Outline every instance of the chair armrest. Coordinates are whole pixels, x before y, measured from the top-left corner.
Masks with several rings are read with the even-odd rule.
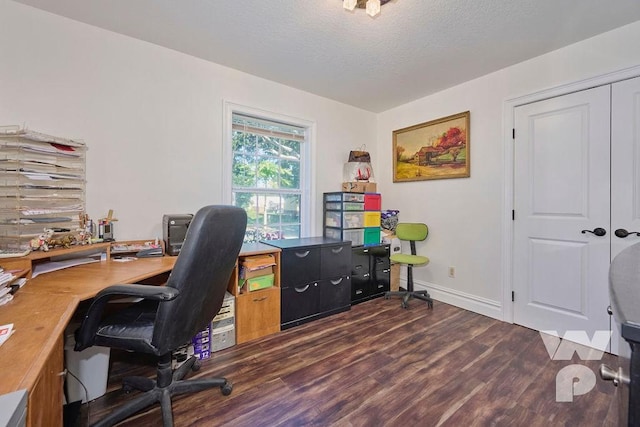
[[[159,301],[169,301],[175,299],[179,294],[179,290],[175,288],[165,286],[130,284],[122,284],[118,285],[113,285],[106,288],[99,292],[95,297],[92,305],[104,298],[108,301],[110,299],[115,296],[120,297],[127,296]]]
[[[121,284],[107,287],[98,293],[92,302],[87,312],[83,317],[83,321],[79,329],[75,331],[75,350],[80,351],[92,346],[94,341],[97,330],[103,315],[104,310],[109,300],[113,298],[128,297],[134,297],[163,302],[175,299],[179,294],[179,290],[171,287],[151,285],[129,284]]]

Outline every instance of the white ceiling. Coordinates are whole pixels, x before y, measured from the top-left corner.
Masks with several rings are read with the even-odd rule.
[[[343,9],[340,0],[15,0],[50,12],[179,51],[264,78],[374,112],[380,112],[626,24],[640,20],[640,0],[394,0],[383,6],[381,14],[373,20],[360,8],[351,13]]]

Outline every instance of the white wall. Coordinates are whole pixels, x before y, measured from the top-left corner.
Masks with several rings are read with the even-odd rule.
[[[23,124],[34,130],[58,136],[83,139],[89,147],[87,162],[87,211],[93,219],[106,215],[108,209],[114,209],[119,222],[115,226],[116,238],[123,240],[161,236],[162,214],[195,212],[202,205],[222,202],[222,171],[223,102],[227,101],[313,122],[316,126],[316,144],[314,148],[315,235],[321,235],[321,196],[323,192],[340,190],[342,167],[350,149],[375,140],[375,115],[371,113],[157,46],[80,23],[6,0],[0,0],[0,125]]]
[[[376,169],[379,190],[383,195],[383,209],[400,209],[400,220],[426,222],[430,227],[430,235],[425,243],[418,248],[432,259],[428,267],[414,269],[418,285],[427,286],[436,298],[498,318],[502,318],[502,274],[504,266],[500,252],[511,250],[502,244],[503,219],[511,208],[503,203],[505,183],[504,139],[503,108],[507,100],[572,82],[635,66],[640,65],[640,21],[632,24],[516,65],[385,112],[378,116],[378,151],[382,162]],[[471,114],[471,177],[464,179],[436,180],[393,184],[391,159],[393,130],[468,110]],[[456,278],[448,278],[448,266],[456,266]]]

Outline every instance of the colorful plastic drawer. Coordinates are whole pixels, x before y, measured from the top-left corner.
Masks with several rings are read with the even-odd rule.
[[[325,237],[336,239],[344,241],[351,241],[351,246],[360,246],[364,244],[364,228],[356,229],[348,229],[330,228],[326,227],[324,231]]]
[[[339,192],[332,193],[325,193],[325,201],[328,202],[336,201],[345,202],[356,202],[363,203],[365,200],[365,195],[361,193]]]
[[[380,244],[381,238],[380,226],[376,227],[369,227],[364,229],[364,245],[376,245]]]
[[[377,193],[364,193],[364,209],[367,211],[381,211],[381,194]]]
[[[381,214],[378,210],[377,212],[371,211],[370,212],[366,211],[365,213],[364,211],[364,227],[380,227],[381,221]]]

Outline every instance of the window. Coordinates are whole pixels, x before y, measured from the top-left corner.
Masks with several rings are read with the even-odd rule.
[[[266,240],[301,237],[305,225],[305,181],[304,177],[307,137],[307,128],[285,123],[233,112],[232,117],[232,155],[231,182],[232,204],[243,208],[247,212],[248,220],[245,243]]]

